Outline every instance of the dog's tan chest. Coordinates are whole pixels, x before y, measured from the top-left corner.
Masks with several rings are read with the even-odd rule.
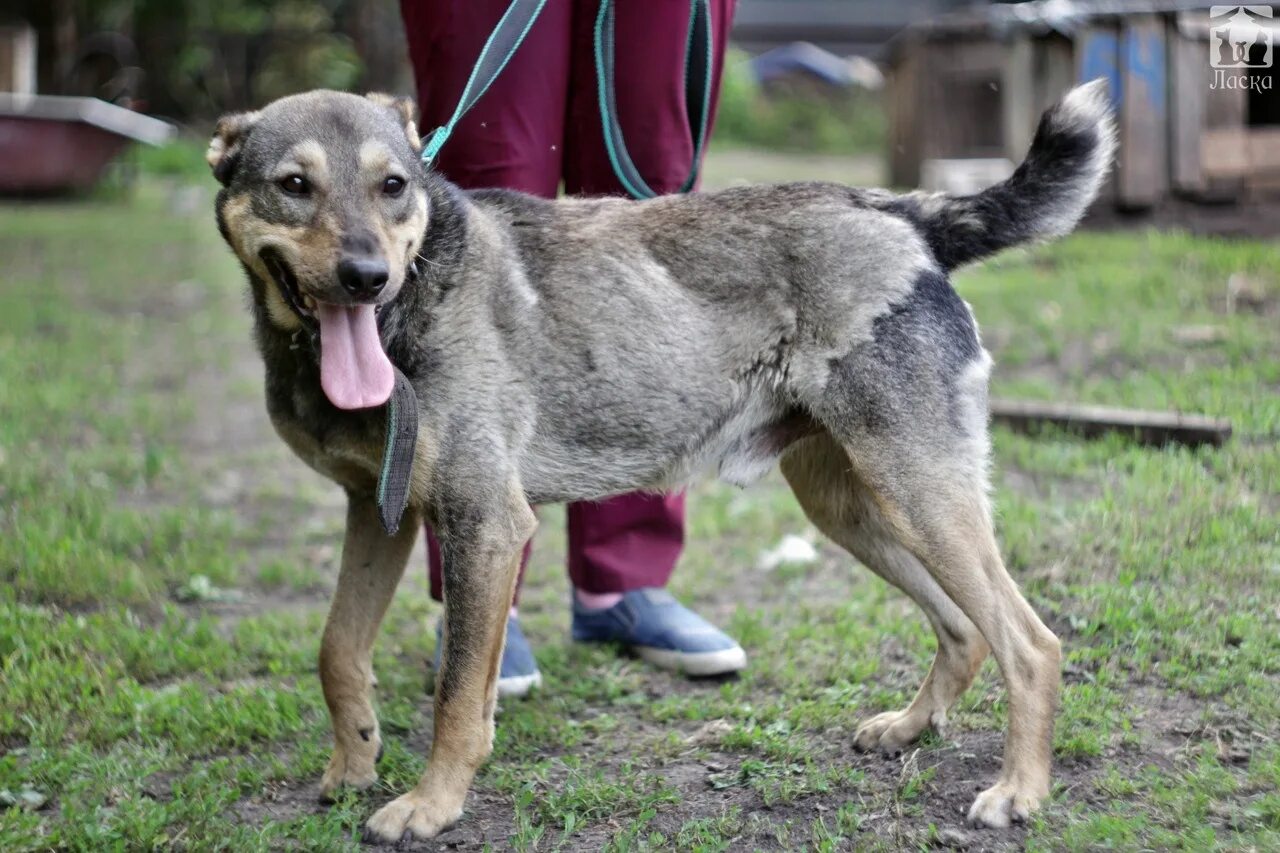
[[[367,492],[375,488],[382,455],[382,447],[380,443],[356,432],[347,430],[331,430],[321,433],[305,428],[301,421],[273,415],[272,420],[278,434],[293,451],[312,468],[347,489],[358,492]]]
[[[277,432],[289,447],[310,467],[346,489],[360,493],[371,493],[376,489],[383,458],[384,443],[379,437],[357,431],[331,430],[323,434],[307,429],[300,421],[285,417],[272,416],[272,420]],[[436,464],[438,443],[424,430],[419,432],[414,459],[410,492],[410,504],[419,508],[426,507],[431,474]]]

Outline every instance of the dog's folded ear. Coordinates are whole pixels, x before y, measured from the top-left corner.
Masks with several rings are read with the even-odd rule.
[[[214,177],[224,186],[229,183],[244,140],[259,117],[257,111],[224,115],[218,122],[206,153],[206,159],[212,169]]]
[[[366,93],[367,99],[380,106],[392,110],[403,124],[406,136],[415,151],[422,151],[422,141],[416,123],[417,109],[414,102],[411,98],[375,92]]]

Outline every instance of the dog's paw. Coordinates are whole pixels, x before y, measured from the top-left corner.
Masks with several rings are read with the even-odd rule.
[[[904,710],[882,713],[872,718],[860,726],[855,735],[855,746],[859,749],[865,751],[879,750],[891,754],[899,753],[918,738],[931,723],[927,718],[923,719]]]
[[[381,754],[381,743],[376,731],[367,743],[362,742],[358,748],[350,748],[340,745],[336,746],[323,775],[320,786],[320,799],[324,802],[332,802],[340,788],[347,787],[357,790],[363,790],[373,785],[379,779],[374,765]]]
[[[978,795],[968,813],[968,821],[975,826],[995,828],[1005,828],[1014,823],[1024,823],[1039,805],[1042,798],[1040,794],[1028,791],[1011,782],[1002,780]]]
[[[393,800],[374,814],[366,825],[366,839],[373,842],[394,843],[411,840],[423,840],[432,838],[461,818],[461,809],[447,810],[428,800],[411,793]]]

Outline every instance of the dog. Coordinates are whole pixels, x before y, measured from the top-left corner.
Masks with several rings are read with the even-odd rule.
[[[503,190],[463,192],[420,163],[421,142],[409,100],[318,91],[282,98],[259,111],[222,117],[206,154],[218,182],[217,227],[248,273],[257,345],[266,364],[266,406],[279,436],[308,464],[345,489],[349,498],[341,568],[319,651],[319,672],[336,742],[320,792],[371,786],[382,741],[372,702],[371,646],[424,519],[439,532],[445,567],[444,643],[429,764],[416,787],[382,807],[367,821],[368,836],[384,841],[432,837],[459,820],[473,776],[491,751],[498,668],[521,549],[536,527],[531,505],[593,499],[639,489],[670,490],[710,466],[728,481],[745,486],[778,465],[807,515],[826,535],[921,606],[937,635],[937,657],[909,707],[869,718],[855,733],[858,748],[897,751],[940,724],[990,652],[1008,690],[1009,722],[1001,774],[971,805],[970,822],[995,828],[1026,819],[1049,793],[1052,727],[1060,685],[1061,644],[1028,605],[1004,567],[993,531],[988,478],[988,357],[970,309],[949,284],[949,271],[1016,244],[1068,233],[1095,197],[1113,159],[1114,129],[1104,81],[1075,88],[1043,115],[1026,159],[1007,180],[975,195],[903,194],[818,183],[738,188],[638,202],[619,198],[540,199]],[[380,527],[376,493],[396,371],[413,387],[419,423],[404,521],[393,535]]]

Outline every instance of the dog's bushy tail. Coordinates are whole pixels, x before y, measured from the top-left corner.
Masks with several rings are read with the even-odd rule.
[[[1075,88],[1043,114],[1025,160],[1008,179],[977,194],[957,197],[939,193],[914,193],[898,199],[905,212],[921,228],[940,265],[949,270],[1023,242],[1068,234],[1095,198],[1109,170],[1115,147],[1115,131],[1106,81],[1099,79]]]

